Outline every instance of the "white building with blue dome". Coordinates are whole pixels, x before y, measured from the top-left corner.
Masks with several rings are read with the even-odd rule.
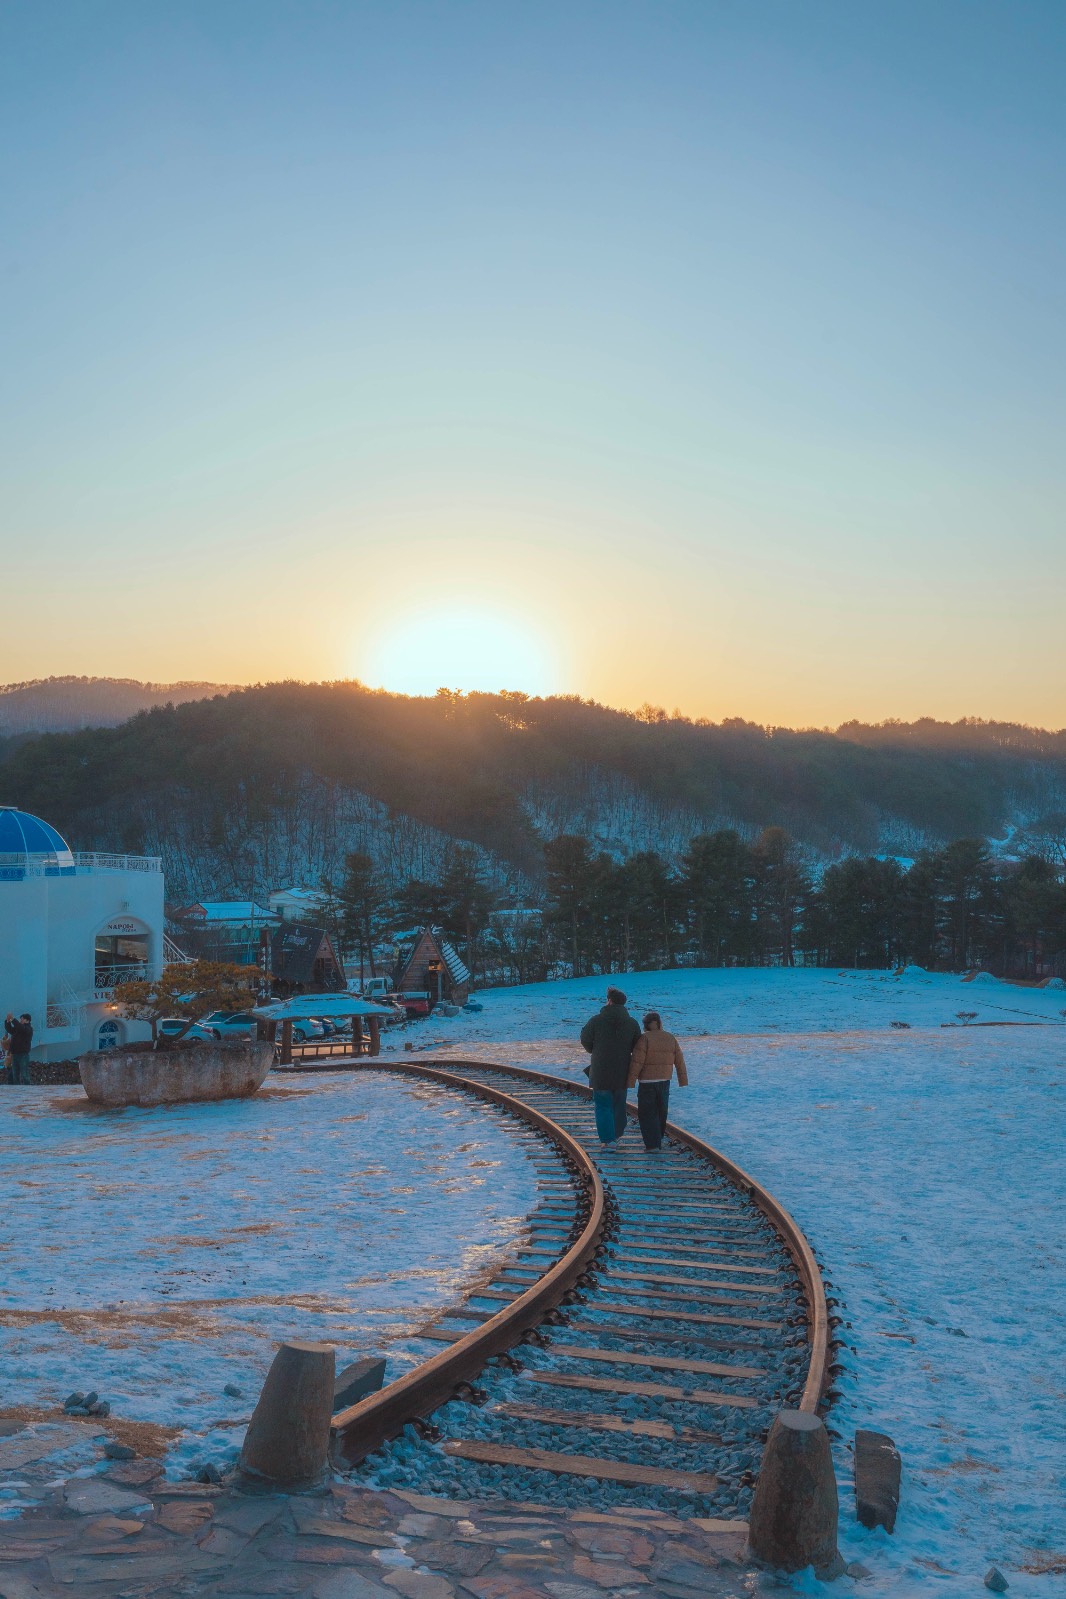
[[[122,1021],[110,1001],[116,983],[132,978],[159,976],[164,960],[163,876],[159,857],[74,852],[52,825],[26,812],[0,806],[0,1014],[29,1012],[34,1026],[34,1060],[63,1059],[91,1049],[150,1036],[148,1025]]]

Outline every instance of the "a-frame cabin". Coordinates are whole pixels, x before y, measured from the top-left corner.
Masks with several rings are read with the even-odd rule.
[[[459,1005],[465,1004],[470,994],[471,974],[452,945],[443,937],[440,929],[429,927],[421,930],[397,977],[396,988],[399,993],[429,993],[431,1004],[442,1001]]]

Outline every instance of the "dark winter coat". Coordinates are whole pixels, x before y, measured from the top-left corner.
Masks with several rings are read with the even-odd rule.
[[[12,1055],[19,1055],[28,1054],[32,1048],[33,1030],[32,1025],[17,1019],[13,1018],[7,1027],[10,1040],[10,1048]]]
[[[609,1003],[584,1025],[579,1039],[583,1047],[591,1056],[590,1083],[593,1089],[617,1091],[626,1087],[632,1053],[635,1045],[641,1034],[640,1026],[622,1005]]]

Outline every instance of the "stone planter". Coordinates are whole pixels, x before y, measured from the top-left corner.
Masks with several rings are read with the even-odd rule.
[[[249,1097],[258,1091],[274,1060],[274,1045],[268,1042],[216,1043],[199,1042],[186,1048],[139,1052],[120,1049],[91,1052],[78,1057],[81,1082],[90,1101],[111,1106],[155,1106],[161,1104]]]

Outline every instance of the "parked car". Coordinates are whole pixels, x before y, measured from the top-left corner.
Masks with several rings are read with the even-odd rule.
[[[256,1018],[247,1012],[228,1013],[223,1011],[217,1011],[209,1016],[201,1019],[201,1025],[214,1033],[217,1039],[256,1037],[258,1025]]]
[[[303,1018],[293,1023],[293,1042],[298,1043],[306,1042],[310,1038],[321,1038],[326,1036],[325,1028],[321,1019],[315,1018]]]
[[[166,1018],[157,1023],[157,1032],[160,1037],[173,1039],[181,1036],[183,1042],[217,1041],[217,1035],[212,1029],[197,1023],[189,1024],[186,1020],[179,1018]]]
[[[408,1018],[428,1016],[431,1009],[431,1001],[429,991],[398,992],[396,999],[404,1009]]]

